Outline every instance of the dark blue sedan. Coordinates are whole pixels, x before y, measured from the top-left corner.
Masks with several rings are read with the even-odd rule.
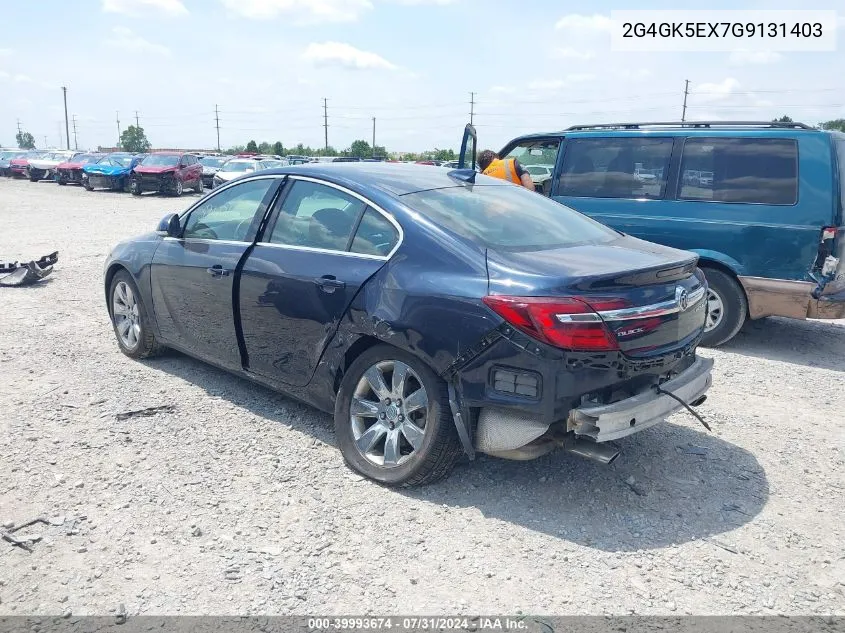
[[[214,190],[182,213],[165,216],[157,231],[119,244],[105,262],[105,287],[108,309],[121,351],[134,358],[145,358],[171,347],[333,413],[339,447],[347,463],[358,472],[386,484],[413,485],[434,481],[447,473],[463,453],[472,458],[479,452],[512,459],[531,459],[558,447],[608,463],[619,453],[608,443],[662,421],[685,403],[697,405],[710,385],[712,361],[695,356],[705,321],[706,285],[695,255],[628,237],[529,190],[467,171],[397,164],[349,163],[305,165],[253,173]]]

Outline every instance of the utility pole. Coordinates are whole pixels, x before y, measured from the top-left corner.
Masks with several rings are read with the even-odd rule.
[[[139,115],[138,111],[135,111],[136,128],[140,128],[139,119]]]
[[[685,122],[685,117],[687,106],[687,98],[688,94],[689,80],[685,80],[685,84],[684,97],[682,115],[681,122]]]
[[[47,149],[48,147],[48,136],[46,135],[43,136],[44,140],[44,149]]]
[[[68,121],[67,100],[67,87],[62,86],[64,104],[65,126],[67,146],[68,151],[70,148],[70,141]]]
[[[120,141],[121,133],[119,115],[119,111],[116,111],[116,118],[118,134],[117,147],[121,146],[120,145]]]
[[[376,123],[376,119],[374,116],[372,119],[373,123],[372,142],[372,157],[375,158],[376,156],[375,135]]]
[[[327,152],[329,146],[328,143],[328,133],[327,110],[327,100],[328,99],[324,98],[324,124],[325,144],[325,148]]]
[[[219,152],[221,151],[220,144],[220,134],[219,117],[219,113],[218,106],[219,105],[215,104],[215,117],[217,137],[217,151]]]
[[[73,115],[72,122],[73,126],[74,142],[74,150],[78,150],[77,132],[76,119],[76,115]]]
[[[474,107],[475,103],[474,98],[475,92],[471,92],[471,99],[470,103],[471,107],[470,114],[470,124],[473,124],[474,114]]]

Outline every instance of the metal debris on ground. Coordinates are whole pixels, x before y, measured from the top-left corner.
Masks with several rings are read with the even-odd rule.
[[[3,540],[23,549],[31,553],[32,549],[28,544],[41,540],[40,536],[36,537],[18,538],[11,535],[22,529],[38,523],[42,523],[50,526],[50,522],[44,517],[38,517],[15,527],[0,529],[0,537]]]
[[[0,286],[10,287],[31,285],[43,279],[52,273],[53,267],[58,262],[58,252],[56,251],[37,260],[32,260],[27,263],[21,263],[17,261],[11,262],[0,262]]]
[[[117,420],[125,420],[134,417],[147,417],[156,415],[160,413],[171,413],[175,411],[176,407],[172,404],[167,404],[165,405],[153,406],[142,409],[118,413],[115,416]]]

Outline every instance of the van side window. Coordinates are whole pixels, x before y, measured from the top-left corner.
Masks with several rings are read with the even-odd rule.
[[[559,182],[558,195],[578,197],[661,199],[664,195],[673,143],[673,138],[626,138],[604,137],[606,138],[568,139]]]
[[[797,169],[798,154],[796,141],[791,139],[761,138],[696,138],[686,138],[681,162],[679,199],[700,200],[734,203],[753,203],[775,205],[792,205],[796,203],[798,190]]]
[[[544,195],[549,196],[551,188],[551,179],[557,159],[561,141],[557,139],[547,139],[545,140],[524,141],[512,148],[503,158],[514,158],[526,169],[534,184],[536,190]]]

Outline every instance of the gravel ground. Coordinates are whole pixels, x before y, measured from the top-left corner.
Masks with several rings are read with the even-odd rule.
[[[61,257],[52,278],[36,287],[0,290],[0,523],[20,523],[42,514],[52,521],[16,532],[38,538],[31,554],[0,541],[0,614],[111,614],[124,604],[127,614],[386,613],[685,614],[845,614],[845,414],[845,324],[770,319],[750,324],[729,346],[701,354],[716,358],[714,386],[701,410],[715,431],[711,434],[685,413],[619,443],[623,456],[608,468],[559,452],[526,464],[485,458],[459,466],[447,481],[418,490],[394,492],[349,472],[336,449],[329,416],[176,353],[148,362],[134,362],[119,353],[103,304],[102,265],[112,243],[155,227],[159,218],[188,204],[188,198],[142,197],[4,179],[0,181],[0,259],[38,257],[58,249]],[[115,414],[156,405],[172,405],[172,412],[120,420]]]

